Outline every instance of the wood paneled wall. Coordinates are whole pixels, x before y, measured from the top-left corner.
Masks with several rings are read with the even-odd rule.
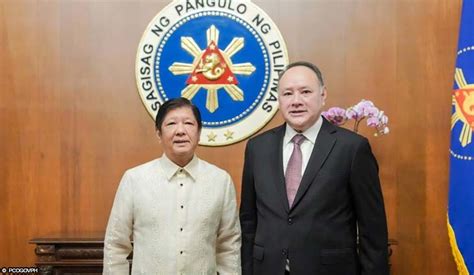
[[[34,261],[33,246],[27,244],[30,238],[61,232],[91,232],[104,230],[117,185],[125,169],[147,161],[161,154],[161,149],[155,137],[153,123],[142,104],[136,90],[134,75],[134,58],[141,35],[151,18],[169,2],[162,0],[66,0],[62,1],[2,0],[0,7],[0,266],[19,266],[32,265]],[[286,40],[291,60],[310,60],[319,65],[324,73],[329,93],[328,106],[349,106],[364,98],[373,100],[390,118],[391,133],[387,136],[369,139],[379,162],[391,238],[399,240],[393,256],[393,274],[456,274],[456,269],[452,259],[446,231],[446,211],[448,183],[448,156],[451,96],[461,1],[427,0],[293,0],[255,0],[276,22]],[[197,152],[201,157],[229,171],[239,191],[245,141],[231,146],[216,148],[200,147]],[[282,119],[278,113],[265,129],[281,124]],[[363,133],[371,136],[371,130],[363,129]]]

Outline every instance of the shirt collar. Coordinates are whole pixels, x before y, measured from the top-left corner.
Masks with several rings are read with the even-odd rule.
[[[196,181],[198,173],[198,169],[199,159],[195,154],[192,159],[185,167],[181,167],[176,164],[173,162],[163,153],[163,154],[160,160],[160,164],[165,176],[169,182],[173,177],[174,176],[181,171],[186,173],[191,177],[193,181]]]
[[[304,135],[307,140],[314,144],[321,128],[322,126],[323,120],[321,116],[320,116],[316,122],[309,128],[303,132],[301,133],[295,131],[292,127],[288,125],[288,122],[286,125],[285,135],[284,137],[283,144],[286,145],[291,142],[292,139],[295,135],[300,134]]]

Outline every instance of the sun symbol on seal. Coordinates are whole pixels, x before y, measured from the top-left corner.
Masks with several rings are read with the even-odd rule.
[[[218,48],[219,30],[213,25],[206,31],[207,39],[207,48],[202,51],[192,37],[181,37],[181,47],[187,52],[192,55],[194,59],[192,64],[179,62],[174,62],[168,69],[175,75],[179,75],[190,74],[186,82],[187,86],[181,91],[181,96],[191,100],[201,88],[207,89],[206,104],[206,109],[212,113],[219,107],[218,94],[218,90],[222,89],[235,101],[244,101],[244,92],[237,86],[238,82],[235,75],[251,75],[255,70],[255,66],[248,62],[247,63],[233,64],[231,58],[235,54],[244,47],[244,38],[235,36],[223,51]]]
[[[460,134],[459,140],[463,148],[468,145],[472,142],[472,133],[474,129],[474,85],[467,83],[463,72],[461,68],[456,68],[455,73],[455,80],[457,85],[459,89],[454,91],[453,96],[453,101],[452,103],[455,107],[455,111],[452,115],[451,122],[451,129],[453,129],[456,123],[460,121],[464,124]]]

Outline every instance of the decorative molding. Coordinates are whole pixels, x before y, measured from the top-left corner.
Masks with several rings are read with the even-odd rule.
[[[54,254],[55,252],[55,246],[53,245],[37,245],[37,248],[36,246],[35,251],[36,255],[37,255]]]
[[[54,269],[53,266],[49,265],[43,265],[45,266],[40,266],[38,267],[39,271],[39,274],[42,275],[49,275],[53,274]]]
[[[98,248],[85,247],[81,248],[59,248],[57,251],[56,255],[57,255],[59,259],[102,259],[103,257],[103,248]]]

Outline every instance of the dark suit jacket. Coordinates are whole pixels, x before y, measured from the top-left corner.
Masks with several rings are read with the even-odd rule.
[[[249,140],[246,148],[243,175],[240,217],[242,232],[242,264],[243,274],[274,275],[284,274],[286,258],[290,260],[291,275],[316,274],[341,275],[364,274],[383,275],[388,274],[387,231],[385,212],[378,174],[378,167],[367,139],[353,132],[333,125],[324,119],[323,123],[291,209],[289,207],[286,193],[282,159],[282,145],[285,132],[285,124]],[[360,244],[357,246],[357,225],[358,223]]]

